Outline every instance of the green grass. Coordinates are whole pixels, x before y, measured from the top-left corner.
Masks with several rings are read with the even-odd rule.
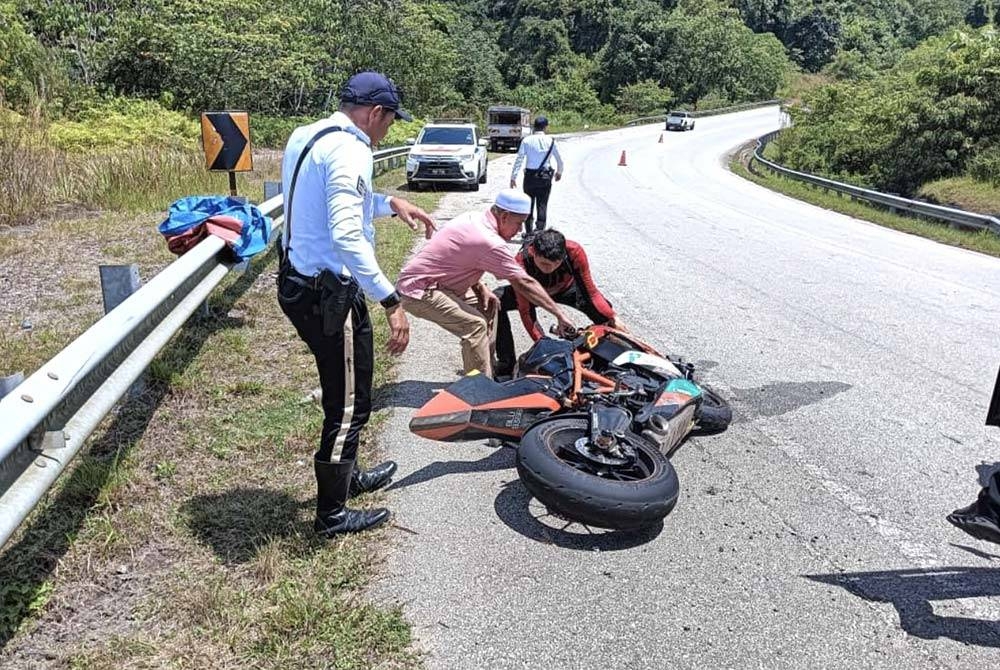
[[[919,190],[919,197],[941,204],[979,213],[1000,217],[1000,188],[995,187],[988,183],[968,177],[956,177],[936,181],[926,184]]]
[[[943,243],[1000,257],[1000,236],[990,231],[967,231],[953,228],[941,223],[900,215],[860,202],[856,202],[845,196],[840,196],[779,175],[772,175],[761,167],[756,173],[749,170],[737,155],[730,159],[730,168],[734,173],[770,189],[811,204],[890,228],[931,239]]]
[[[410,631],[400,611],[368,604],[360,592],[378,567],[384,549],[382,530],[330,542],[316,538],[311,529],[314,486],[310,459],[323,421],[320,407],[304,398],[318,382],[313,359],[273,300],[274,252],[255,259],[245,274],[230,274],[209,300],[211,315],[194,317],[149,366],[145,391],[107,418],[73,468],[63,476],[0,557],[0,644],[10,652],[35,646],[63,655],[70,668],[169,667],[339,668],[410,667],[419,662],[409,651]],[[30,337],[0,335],[0,357],[33,370],[91,322],[69,320],[52,329],[37,328]],[[394,278],[412,246],[415,235],[396,218],[378,221],[378,257],[388,275]],[[375,388],[392,381],[393,359],[384,352],[388,329],[380,307],[372,309],[377,344]],[[361,460],[378,459],[377,431],[385,412],[375,416],[362,438]],[[73,623],[90,610],[105,612],[99,619],[88,620],[66,636],[53,638],[47,619]],[[59,281],[73,297],[88,291],[88,282],[70,274]],[[379,187],[387,190],[406,181],[400,170],[378,178]],[[442,194],[418,193],[412,199],[431,212]],[[130,220],[94,218],[87,223],[95,232]],[[28,248],[52,232],[41,226],[23,237]],[[23,249],[15,245],[5,251],[15,258]],[[377,503],[377,494],[359,504]],[[141,217],[129,225],[147,226]],[[86,592],[86,605],[74,600]]]

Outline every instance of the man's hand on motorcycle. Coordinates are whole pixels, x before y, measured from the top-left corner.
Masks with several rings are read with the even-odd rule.
[[[574,337],[578,332],[578,328],[571,322],[564,318],[560,318],[555,327],[556,334],[561,337]]]
[[[627,333],[631,332],[621,319],[620,316],[616,316],[609,322],[609,326],[614,329]]]

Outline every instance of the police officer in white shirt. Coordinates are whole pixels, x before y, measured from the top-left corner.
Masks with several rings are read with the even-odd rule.
[[[341,109],[330,117],[296,129],[289,138],[284,155],[282,173],[286,220],[283,236],[283,252],[278,281],[278,300],[283,310],[315,357],[321,383],[324,418],[320,446],[313,459],[318,488],[315,531],[328,537],[378,526],[389,517],[388,509],[363,510],[347,508],[348,497],[383,487],[390,481],[397,465],[391,461],[364,472],[355,466],[360,432],[370,416],[374,353],[373,335],[365,295],[382,304],[391,330],[388,350],[399,355],[409,343],[409,327],[393,283],[384,275],[375,256],[373,219],[395,214],[415,230],[421,221],[429,238],[435,225],[424,211],[405,200],[372,192],[372,146],[383,140],[395,118],[412,119],[401,107],[401,95],[391,80],[377,72],[363,72],[352,77],[341,91]]]
[[[560,181],[563,171],[563,162],[554,138],[549,138],[545,133],[548,123],[547,117],[539,116],[533,121],[533,134],[522,140],[513,166],[510,184],[511,188],[516,188],[516,181],[523,162],[525,165],[523,191],[531,197],[532,211],[525,223],[525,235],[530,234],[533,229],[533,222],[539,231],[546,227],[548,201],[552,186],[552,180]],[[553,170],[551,166],[552,158],[558,166]]]

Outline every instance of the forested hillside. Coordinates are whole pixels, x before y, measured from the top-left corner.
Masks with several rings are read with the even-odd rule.
[[[271,115],[309,114],[328,110],[343,79],[358,68],[376,67],[389,72],[406,91],[409,103],[421,113],[475,109],[502,99],[547,109],[573,111],[590,118],[657,108],[667,101],[695,106],[709,98],[735,102],[774,94],[790,63],[812,73],[827,68],[832,74],[856,77],[891,65],[920,41],[965,21],[980,26],[998,17],[994,0],[733,0],[729,4],[713,0],[435,0],[367,0],[363,3],[323,0],[290,0],[280,3],[257,0],[5,0],[0,3],[0,78],[4,103],[21,111],[35,104],[47,105],[49,115],[73,112],[97,95],[122,95],[156,99],[169,108],[187,111],[233,106]]]
[[[952,67],[993,67],[994,42],[985,43],[978,56],[955,56],[947,32],[963,26],[974,42],[974,30],[1000,21],[1000,0],[365,0],[285,0],[0,0],[0,152],[13,153],[28,140],[65,153],[121,151],[142,139],[146,145],[193,148],[198,131],[190,121],[201,109],[249,109],[257,145],[281,146],[288,130],[302,119],[327,114],[335,106],[338,87],[354,71],[373,67],[388,72],[403,88],[408,106],[422,116],[446,113],[480,116],[487,105],[498,102],[518,103],[549,115],[555,129],[614,122],[669,106],[704,108],[783,95],[794,98],[811,95],[819,134],[808,135],[809,115],[800,111],[804,142],[797,150],[788,142],[789,157],[830,172],[863,175],[871,183],[909,191],[917,180],[989,163],[993,137],[983,114],[996,112],[976,91],[977,81],[920,85],[924,102],[884,104],[881,96],[905,86],[935,59],[943,81]],[[977,100],[943,121],[957,126],[977,118],[984,129],[946,141],[945,154],[911,176],[891,177],[894,168],[862,163],[882,160],[873,154],[913,132],[913,123],[898,125],[902,117],[886,118],[881,109],[906,109],[909,119],[923,105],[950,105],[953,96],[968,93]],[[835,156],[832,124],[843,104],[865,129],[878,128],[878,141],[868,142],[863,132],[853,134],[860,147],[847,162]],[[404,127],[390,141],[413,132]]]

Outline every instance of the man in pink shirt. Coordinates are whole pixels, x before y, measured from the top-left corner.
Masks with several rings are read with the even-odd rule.
[[[403,268],[396,285],[404,310],[412,315],[435,323],[460,338],[465,373],[476,370],[492,377],[490,341],[498,305],[497,297],[480,281],[485,271],[508,282],[532,302],[555,316],[560,330],[570,330],[574,328],[548,293],[515,259],[515,254],[507,244],[520,230],[530,211],[530,198],[516,189],[507,189],[499,193],[493,206],[485,212],[470,212],[455,218],[432,238]]]

